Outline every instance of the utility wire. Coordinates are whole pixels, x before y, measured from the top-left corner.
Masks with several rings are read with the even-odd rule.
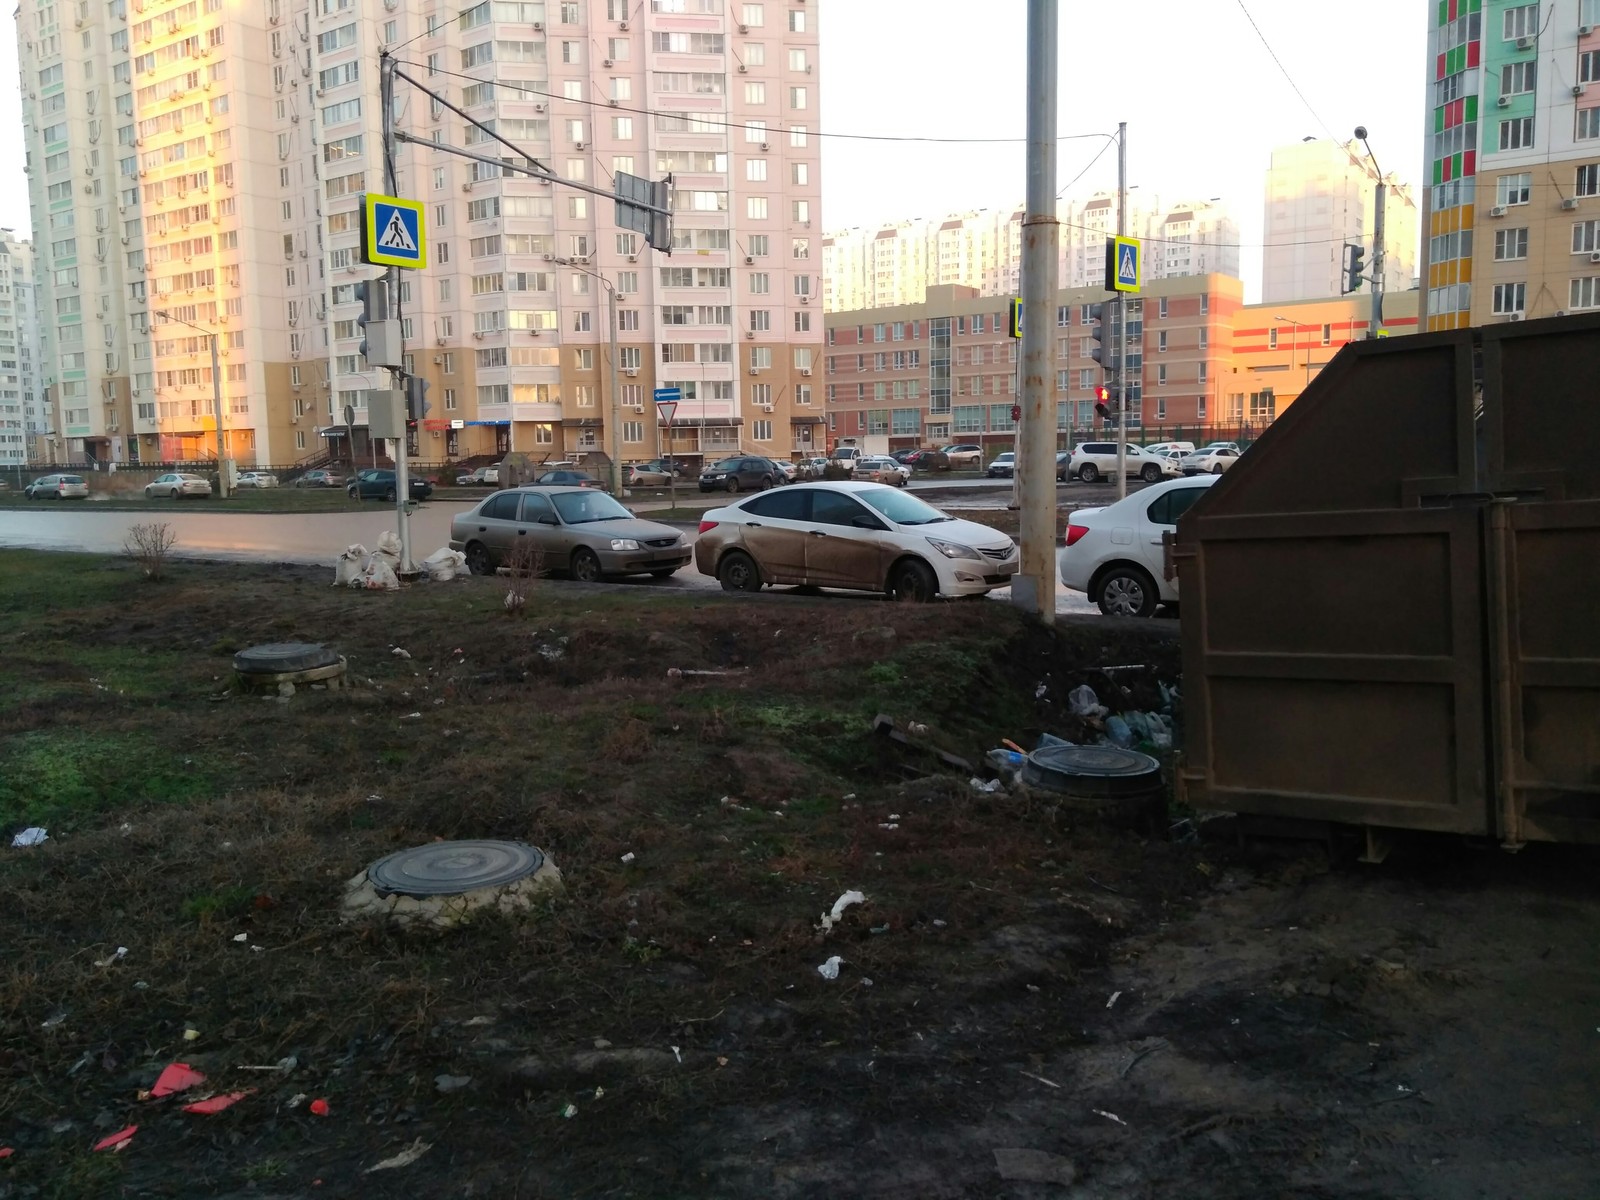
[[[1237,0],[1238,5],[1268,53],[1292,89],[1316,121],[1334,141],[1342,144],[1342,140],[1329,128],[1304,94],[1270,44],[1243,0]]]
[[[1058,200],[1087,174],[1112,145],[1116,144],[1116,135],[1105,134],[1107,141],[1083,169],[1058,192],[1057,196]]]

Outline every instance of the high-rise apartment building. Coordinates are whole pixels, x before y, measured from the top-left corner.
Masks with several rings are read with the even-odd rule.
[[[1362,143],[1309,139],[1273,150],[1266,179],[1262,296],[1265,303],[1316,299],[1342,294],[1345,244],[1366,246],[1370,268],[1376,173]],[[1420,215],[1412,188],[1391,176],[1386,176],[1384,289],[1390,293],[1409,291],[1417,279]]]
[[[813,363],[822,335],[816,0],[487,0],[463,10],[424,0],[261,0],[242,6],[215,0],[25,0],[18,14],[31,197],[41,243],[47,384],[70,451],[112,460],[194,459],[214,452],[209,333],[218,333],[227,452],[242,462],[293,463],[340,444],[349,408],[360,439],[366,390],[385,382],[360,356],[354,284],[379,272],[358,262],[359,194],[384,191],[378,54],[389,47],[406,73],[562,177],[609,189],[615,173],[673,177],[674,252],[669,259],[614,225],[613,205],[597,197],[406,142],[396,152],[397,194],[424,201],[432,250],[428,270],[403,273],[400,301],[409,371],[429,381],[431,410],[412,437],[423,461],[514,449],[559,456],[604,448],[609,409],[607,289],[617,291],[623,456],[642,459],[659,451],[651,387],[679,386],[679,453],[741,445],[779,455],[810,447]],[[413,136],[508,159],[512,152],[404,80],[397,82],[397,125]]]
[[[1424,322],[1430,330],[1600,308],[1600,0],[1554,0],[1545,4],[1447,0],[1429,8],[1428,49],[1427,173]]]
[[[12,230],[0,230],[0,466],[25,464],[45,460],[48,453],[47,437],[53,431],[35,376],[39,350],[34,294],[33,246],[29,241],[16,238]]]
[[[1023,211],[1020,207],[953,214],[941,219],[907,221],[873,230],[857,228],[831,233],[823,241],[825,298],[829,312],[920,303],[926,289],[945,286],[970,287],[985,296],[1016,295],[1020,290]],[[1224,206],[1212,201],[1162,206],[1158,200],[1153,206],[1130,204],[1129,235],[1147,239],[1146,278],[1152,281],[1213,273],[1239,275],[1238,227]],[[1060,255],[1059,279],[1062,287],[1096,286],[1104,282],[1105,237],[1117,233],[1115,197],[1101,193],[1084,200],[1064,200],[1058,204]]]

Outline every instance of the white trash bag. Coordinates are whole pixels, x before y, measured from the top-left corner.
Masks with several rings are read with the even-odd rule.
[[[377,544],[376,554],[388,560],[388,564],[392,569],[398,566],[402,549],[401,542],[393,531],[385,531],[380,537]]]
[[[421,564],[432,582],[446,582],[469,573],[465,555],[446,546],[436,551]]]
[[[350,586],[370,590],[395,590],[399,588],[399,582],[394,570],[384,555],[375,553],[367,561],[357,579]]]
[[[336,574],[333,586],[351,586],[358,578],[369,555],[365,547],[359,544],[352,544],[336,558]]]

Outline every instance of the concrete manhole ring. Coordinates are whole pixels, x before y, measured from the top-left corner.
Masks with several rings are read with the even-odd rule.
[[[528,843],[496,840],[466,840],[433,843],[398,851],[381,859],[348,881],[342,907],[344,920],[387,919],[402,925],[417,923],[448,927],[458,923],[475,910],[492,909],[508,913],[529,910],[539,896],[561,890],[561,873],[542,851]]]
[[[278,675],[316,670],[337,665],[341,662],[340,656],[333,650],[321,644],[286,642],[259,645],[237,652],[234,657],[234,670],[242,674],[271,674]]]

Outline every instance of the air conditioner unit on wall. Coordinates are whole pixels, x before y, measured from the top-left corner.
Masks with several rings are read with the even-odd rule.
[[[1532,36],[1523,36],[1516,39],[1516,47],[1520,50],[1525,50],[1533,48],[1536,43],[1536,38]]]
[[[1573,197],[1565,198],[1561,201],[1561,209],[1564,211],[1574,211],[1579,207],[1577,198]]]
[[[1497,98],[1496,103],[1497,107],[1502,108],[1508,107],[1510,104],[1510,97],[1506,95],[1502,95]]]
[[[1491,207],[1488,211],[1488,215],[1493,218],[1503,218],[1506,214],[1506,206],[1500,205]]]

